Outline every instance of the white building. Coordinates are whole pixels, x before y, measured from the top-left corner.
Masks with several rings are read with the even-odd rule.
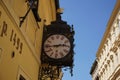
[[[120,80],[120,0],[117,0],[116,3],[116,4],[109,20],[107,26],[106,30],[103,37],[100,45],[96,54],[96,60],[95,60],[90,72],[90,73],[92,76],[92,80]]]

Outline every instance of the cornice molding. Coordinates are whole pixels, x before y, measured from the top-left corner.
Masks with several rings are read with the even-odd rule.
[[[99,57],[100,53],[101,50],[104,45],[105,42],[107,37],[108,37],[111,27],[117,14],[120,10],[120,0],[117,0],[116,4],[113,10],[110,18],[107,25],[106,30],[103,37],[97,52],[96,56]]]

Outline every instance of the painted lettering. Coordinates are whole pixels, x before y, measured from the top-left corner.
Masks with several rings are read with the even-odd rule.
[[[17,44],[16,43],[16,34],[15,32],[13,39],[13,45]]]
[[[17,37],[17,44],[16,49],[19,49],[20,41],[19,37],[18,39]]]
[[[23,47],[23,43],[21,42],[20,38],[14,30],[14,29],[8,31],[8,28],[12,28],[7,26],[9,25],[5,22],[7,21],[0,21],[1,22],[0,27],[0,37],[5,37],[3,36],[9,37],[10,42],[12,42],[14,47],[17,49],[15,50],[19,50],[18,51],[21,55]],[[0,20],[3,20],[1,19],[2,15],[2,12],[0,10]],[[9,31],[10,33],[11,31],[10,36],[7,35]]]
[[[0,36],[3,37],[4,35],[7,36],[7,25],[5,21],[3,21],[2,31],[1,32]]]
[[[22,52],[23,44],[20,39],[14,31],[13,29],[11,32],[10,40],[19,52],[21,55]]]
[[[2,15],[2,14],[1,10],[0,13],[0,19]]]
[[[20,44],[20,49],[19,53],[22,53],[23,43]]]
[[[12,30],[11,34],[10,41],[12,41],[12,39],[14,31]]]

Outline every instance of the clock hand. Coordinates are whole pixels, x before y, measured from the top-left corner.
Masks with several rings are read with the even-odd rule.
[[[46,48],[51,47],[58,47],[62,45],[59,44],[57,45],[45,45]]]
[[[61,45],[57,44],[59,45],[52,45],[55,47],[59,47]]]
[[[46,45],[44,46],[48,48],[49,47],[57,47],[61,46],[66,47],[71,47],[68,45],[63,44],[60,44],[56,45]]]
[[[45,47],[48,47],[46,48],[50,47],[54,47],[54,45],[45,45]]]
[[[58,45],[52,45],[48,47],[58,47],[63,45],[59,44],[56,44]]]
[[[66,47],[71,47],[68,45],[62,44],[58,44],[60,45],[57,45],[57,47],[61,46]]]

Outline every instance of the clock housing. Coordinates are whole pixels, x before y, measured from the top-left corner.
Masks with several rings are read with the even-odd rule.
[[[43,31],[43,38],[42,47],[41,60],[43,64],[46,63],[44,64],[48,64],[56,66],[56,65],[59,66],[72,66],[73,64],[73,58],[74,52],[73,50],[74,46],[73,41],[74,43],[74,37],[73,39],[74,34],[73,25],[72,27],[68,25],[67,24],[66,22],[59,20],[55,21],[50,23],[52,24],[48,25],[45,25]]]

